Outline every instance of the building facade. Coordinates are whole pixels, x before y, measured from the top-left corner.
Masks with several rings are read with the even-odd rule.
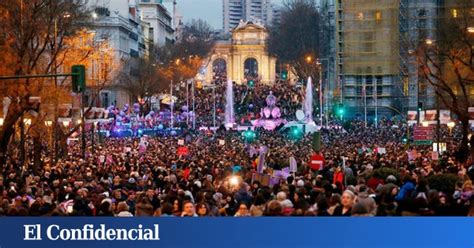
[[[334,34],[336,59],[335,74],[335,86],[333,86],[333,100],[345,108],[348,117],[362,117],[367,115],[371,118],[384,115],[389,116],[399,112],[399,108],[403,103],[403,89],[400,78],[399,37],[399,0],[354,0],[348,1],[336,0],[327,5],[335,10],[335,30]]]
[[[164,1],[158,0],[139,0],[139,3],[141,19],[145,22],[148,22],[150,26],[153,30],[153,39],[156,46],[163,46],[167,44],[172,44],[175,39],[175,32],[173,22],[173,16],[162,3]]]
[[[468,0],[379,0],[319,0],[318,6],[325,22],[323,30],[322,53],[324,70],[323,80],[327,81],[329,89],[325,93],[331,104],[342,104],[347,110],[348,117],[362,117],[366,111],[369,118],[374,118],[376,109],[379,116],[383,115],[390,116],[398,114],[406,115],[407,111],[418,109],[421,103],[422,109],[434,109],[436,105],[436,98],[434,89],[422,75],[417,58],[417,50],[428,41],[436,42],[440,23],[447,18],[453,18],[461,13],[460,3],[469,4]]]
[[[107,107],[111,105],[122,106],[130,103],[131,100],[128,93],[122,88],[116,78],[118,73],[130,73],[129,61],[136,58],[148,56],[150,44],[153,43],[154,32],[149,23],[142,21],[140,17],[140,9],[137,0],[98,0],[87,3],[93,11],[92,15],[93,21],[91,29],[95,34],[95,41],[105,43],[112,56],[111,60],[107,62],[102,61],[99,59],[92,61],[91,65],[87,72],[88,78],[88,82],[95,82],[108,81],[102,85],[90,83],[86,94],[86,98],[89,104],[99,107]],[[98,96],[95,102],[90,102],[97,93]],[[115,73],[115,76],[108,73]]]
[[[271,3],[271,0],[223,0],[223,29],[225,33],[229,33],[232,29],[238,26],[241,20],[246,20],[251,21],[257,23],[261,23],[267,26],[271,26],[274,22],[279,22],[280,18],[280,12],[279,7]]]
[[[276,58],[269,55],[266,48],[268,33],[265,27],[259,24],[255,24],[251,22],[241,22],[232,32],[232,39],[217,41],[211,55],[206,69],[205,78],[205,83],[211,83],[215,72],[214,68],[219,67],[225,71],[227,78],[232,80],[239,84],[247,83],[248,80],[257,80],[265,84],[272,84],[275,80]]]
[[[401,11],[400,20],[401,47],[400,52],[401,63],[400,64],[401,72],[403,76],[407,107],[404,111],[413,110],[417,110],[419,101],[426,108],[434,108],[435,102],[435,96],[434,89],[420,76],[419,65],[417,61],[416,51],[418,46],[426,42],[426,40],[436,40],[437,32],[437,28],[442,2],[438,0],[400,0]]]

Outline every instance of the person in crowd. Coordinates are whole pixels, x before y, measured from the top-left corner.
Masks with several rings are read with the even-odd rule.
[[[117,212],[118,212],[116,216],[121,217],[131,217],[134,215],[130,212],[129,211],[129,207],[126,202],[119,202],[117,206]]]
[[[334,210],[333,216],[351,216],[352,207],[353,207],[356,197],[356,196],[353,192],[349,190],[345,190],[342,195],[341,200],[341,205],[337,206]],[[359,205],[363,206],[362,204]]]
[[[183,204],[183,210],[181,216],[182,217],[195,217],[199,216],[195,213],[195,208],[193,203],[190,201],[185,201]]]
[[[27,155],[28,162],[21,160],[19,143],[13,142],[0,169],[0,215],[9,216],[249,216],[434,216],[467,216],[473,213],[473,188],[474,166],[471,160],[461,160],[456,152],[459,145],[460,128],[449,131],[445,126],[440,131],[441,138],[448,147],[436,160],[432,155],[432,146],[410,146],[402,142],[403,136],[414,131],[406,122],[395,119],[379,118],[377,127],[357,119],[346,121],[328,119],[328,127],[321,128],[321,148],[319,153],[324,155],[324,166],[319,170],[310,169],[310,159],[313,154],[311,134],[291,139],[288,133],[282,130],[271,131],[260,128],[255,129],[256,138],[250,142],[244,139],[240,131],[220,127],[216,130],[204,130],[213,124],[213,90],[196,89],[195,119],[198,129],[192,130],[185,117],[192,117],[183,107],[186,103],[185,90],[176,90],[175,124],[180,129],[170,130],[171,111],[164,106],[143,126],[158,131],[156,135],[137,135],[126,137],[114,137],[119,126],[118,114],[113,122],[101,125],[101,133],[108,132],[108,137],[101,136],[94,144],[89,139],[86,145],[86,157],[82,155],[81,147],[76,141],[64,142],[57,160],[45,142],[40,161]],[[285,119],[290,122],[296,118],[295,112],[301,108],[304,91],[301,87],[280,82],[274,85],[265,85],[255,78],[256,86],[235,85],[235,118],[239,125],[251,125],[251,121],[260,118],[260,111],[266,104],[265,99],[271,91]],[[225,110],[225,76],[221,75],[216,83],[216,125],[223,122]],[[296,170],[290,172],[290,157],[296,161]],[[130,125],[143,122],[139,119],[131,121]],[[237,184],[230,178],[239,178]],[[131,118],[130,113],[126,113],[125,118]]]
[[[244,203],[243,202],[239,204],[239,208],[235,215],[233,216],[238,217],[246,217],[251,216],[251,215],[249,211],[248,206]]]
[[[196,204],[197,215],[200,217],[209,216],[209,213],[207,204],[203,203],[200,203]]]

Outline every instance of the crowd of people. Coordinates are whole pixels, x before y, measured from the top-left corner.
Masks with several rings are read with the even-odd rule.
[[[260,118],[260,112],[266,105],[265,99],[271,93],[276,96],[278,96],[276,105],[281,109],[282,118],[290,121],[296,119],[295,114],[297,110],[302,108],[304,92],[304,88],[299,85],[290,85],[283,81],[279,81],[272,85],[268,85],[261,83],[258,79],[254,79],[254,83],[251,87],[247,84],[234,84],[233,90],[234,94],[234,103],[235,119],[236,123],[243,125],[249,125],[250,121]],[[224,119],[226,100],[226,84],[224,80],[215,80],[213,84],[214,89],[210,87],[195,89],[195,102],[196,122],[203,126],[212,126],[214,119],[213,111],[215,100],[216,112],[216,123],[222,123]],[[178,111],[184,106],[192,110],[192,101],[191,84],[187,91],[184,83],[182,86],[177,86],[176,94],[177,100],[176,104]],[[226,77],[218,77],[221,79]]]
[[[457,216],[474,216],[474,204],[473,189],[474,167],[470,160],[461,164],[456,158],[457,138],[443,129],[443,140],[447,142],[447,150],[438,157],[433,155],[431,146],[413,146],[404,144],[402,140],[407,128],[404,124],[383,120],[378,127],[365,128],[362,122],[352,121],[340,129],[322,129],[321,134],[321,147],[320,154],[324,156],[324,165],[318,169],[312,169],[310,159],[315,152],[312,147],[313,138],[310,134],[297,139],[290,138],[288,134],[274,131],[256,130],[256,139],[250,142],[242,137],[242,133],[221,128],[215,132],[203,131],[186,131],[180,136],[129,138],[106,138],[92,150],[90,145],[84,158],[77,144],[69,143],[67,156],[54,163],[47,152],[42,155],[43,166],[35,171],[20,163],[17,155],[13,151],[1,168],[0,183],[0,216],[170,216],[181,217],[210,216]],[[296,171],[288,172],[293,160],[296,164]]]

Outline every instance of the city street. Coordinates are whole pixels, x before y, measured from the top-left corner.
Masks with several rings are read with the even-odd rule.
[[[435,1],[430,4],[420,0],[350,0],[287,0],[217,0],[198,3],[187,0],[147,1],[143,0],[93,1],[1,0],[0,5],[0,157],[0,216],[234,217],[285,216],[474,216],[474,128],[474,2],[467,0]],[[140,231],[153,233],[153,240],[159,240],[157,226],[135,228]]]

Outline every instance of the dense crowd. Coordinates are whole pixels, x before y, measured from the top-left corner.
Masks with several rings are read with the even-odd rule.
[[[14,152],[1,168],[0,187],[0,215],[15,216],[234,216],[405,216],[453,215],[460,216],[474,215],[473,188],[474,168],[471,162],[459,163],[456,159],[455,151],[459,141],[443,129],[442,139],[447,142],[447,150],[437,158],[433,156],[430,146],[407,146],[401,142],[407,128],[401,123],[381,122],[378,128],[370,127],[364,128],[362,123],[354,121],[345,125],[345,129],[334,129],[322,130],[321,153],[326,160],[321,170],[311,170],[310,158],[313,153],[311,135],[292,140],[286,133],[256,130],[257,136],[253,142],[247,142],[240,132],[220,129],[216,133],[206,132],[186,132],[181,136],[168,136],[157,138],[107,138],[92,151],[89,145],[86,158],[82,158],[78,145],[70,142],[67,156],[54,164],[48,158],[48,153],[43,154],[43,166],[37,171],[22,166]],[[296,163],[298,171],[280,176],[291,163],[291,157]],[[276,175],[277,170],[280,175],[269,182],[256,175]]]
[[[245,84],[239,85],[235,83],[233,88],[234,96],[234,102],[235,120],[238,124],[247,125],[253,120],[260,118],[260,110],[266,106],[265,98],[271,93],[276,96],[278,96],[276,105],[281,109],[282,118],[289,120],[296,120],[295,112],[302,107],[304,88],[299,85],[289,85],[283,81],[279,81],[272,85],[261,84],[256,78],[252,87]],[[215,95],[216,113],[216,123],[222,123],[224,119],[226,100],[226,83],[222,80],[215,80],[214,84],[216,88],[214,93],[212,87],[199,88],[195,89],[195,102],[196,120],[200,125],[207,126],[212,126],[213,120],[214,97]],[[176,94],[177,100],[176,104],[178,111],[184,106],[189,106],[189,110],[192,110],[192,91],[191,84],[186,92],[186,84],[177,86]]]

